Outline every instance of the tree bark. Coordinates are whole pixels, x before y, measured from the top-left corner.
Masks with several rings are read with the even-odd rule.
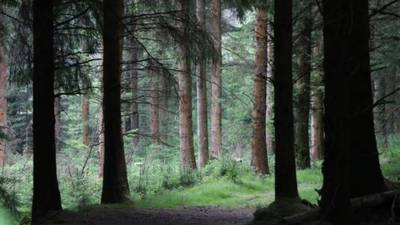
[[[4,47],[3,42],[4,44],[3,38],[1,32],[0,34],[0,131],[4,136],[7,132],[7,93],[8,71],[7,61]],[[7,159],[6,144],[6,140],[5,140],[0,137],[0,168],[5,166]],[[0,24],[1,27],[3,25],[1,24]]]
[[[160,91],[161,93],[160,86],[160,80],[161,76],[160,71],[161,73],[160,67],[156,61],[152,60],[150,64],[150,69],[152,88],[151,92],[150,109],[151,110],[150,115],[151,115],[150,122],[150,128],[152,143],[155,144],[159,144],[160,142]]]
[[[104,171],[104,130],[104,119],[102,107],[102,103],[99,111],[98,126],[98,144],[99,162],[99,177],[103,177]]]
[[[312,160],[322,160],[324,151],[324,96],[323,71],[322,64],[318,62],[322,59],[323,54],[322,50],[323,46],[323,41],[321,37],[320,39],[314,48],[313,56],[317,62],[318,63],[315,67],[315,74],[312,78],[311,103],[311,149],[311,156]]]
[[[179,104],[180,120],[179,124],[180,130],[180,143],[181,157],[182,169],[185,171],[196,169],[196,164],[194,152],[193,139],[192,109],[192,87],[190,46],[189,27],[190,6],[190,2],[186,0],[179,0],[179,10],[181,10],[181,19],[180,26],[182,34],[182,38],[180,41],[178,49],[179,65],[178,81],[179,89]]]
[[[307,0],[304,4],[307,4],[301,23],[302,29],[300,34],[299,43],[300,58],[298,79],[295,85],[297,92],[295,99],[295,105],[296,103],[295,112],[295,146],[297,166],[300,169],[306,169],[311,167],[310,156],[309,133],[310,119],[310,87],[311,71],[312,37],[312,28],[313,24],[312,11],[312,7]]]
[[[55,122],[55,129],[56,147],[56,151],[60,151],[61,146],[62,142],[62,133],[61,114],[61,97],[55,97],[54,100],[54,104]]]
[[[275,159],[275,199],[277,202],[282,200],[299,198],[297,185],[294,144],[293,111],[292,60],[292,0],[275,0],[274,36],[274,53],[275,57],[274,60],[275,78],[274,76],[275,94],[274,98],[275,106],[275,119],[274,123],[275,129],[276,146]]]
[[[129,200],[129,188],[127,179],[127,175],[121,126],[121,66],[122,54],[123,26],[122,22],[123,16],[123,0],[103,0],[104,21],[103,42],[104,49],[103,70],[103,105],[104,127],[104,162],[103,187],[101,201],[103,204],[112,203],[120,203]]]
[[[274,87],[273,83],[274,77],[274,71],[273,67],[274,63],[273,60],[274,56],[273,33],[274,31],[271,20],[268,25],[267,43],[268,47],[267,56],[268,61],[267,70],[267,85],[266,108],[267,106],[266,113],[266,127],[267,125],[266,134],[267,150],[269,154],[275,153],[275,143],[274,124],[273,126],[274,120]]]
[[[53,36],[54,32],[53,23],[53,10],[54,2],[51,0],[34,0],[33,3],[33,189],[32,212],[32,224],[38,224],[50,211],[57,211],[62,209],[57,177],[56,158],[55,127],[54,98],[54,59]]]
[[[90,104],[89,99],[87,95],[83,95],[82,97],[82,101],[81,105],[82,109],[82,142],[85,146],[89,146],[90,142],[90,129],[89,122],[90,108]]]
[[[138,68],[138,63],[139,59],[142,54],[142,49],[134,38],[130,42],[133,47],[130,53],[130,55],[132,62],[132,66],[130,69],[130,75],[131,73],[130,82],[130,88],[132,101],[130,105],[130,130],[137,132],[139,132],[139,124],[140,119],[139,117],[138,90],[139,74],[137,66]],[[138,134],[137,134],[133,136],[133,144],[134,146],[138,146],[140,139]]]
[[[222,156],[222,136],[221,119],[222,115],[221,98],[221,88],[222,90],[221,73],[222,56],[221,47],[221,0],[212,0],[212,36],[215,53],[214,53],[212,61],[211,98],[211,140],[212,146],[211,153],[211,157],[215,159],[220,159]]]
[[[325,104],[325,159],[322,170],[324,177],[322,190],[321,211],[330,220],[336,224],[350,224],[350,198],[380,192],[386,189],[380,168],[374,131],[372,105],[373,105],[370,70],[369,41],[369,25],[368,0],[323,0],[324,22],[324,60]]]
[[[267,55],[267,37],[268,17],[266,9],[261,7],[257,7],[255,35],[256,35],[256,55],[255,59],[256,69],[255,73],[253,97],[254,99],[252,114],[252,126],[253,130],[252,143],[252,166],[257,173],[264,174],[268,174],[269,172],[266,139],[266,92],[267,84],[266,80],[267,76],[267,66],[268,62]]]
[[[207,164],[209,159],[208,138],[208,122],[207,99],[207,74],[206,53],[200,50],[199,62],[197,68],[198,72],[197,87],[197,99],[198,137],[199,161],[199,167],[202,168]],[[197,19],[199,23],[202,30],[206,31],[205,0],[197,0],[196,3],[197,4],[196,9]]]
[[[313,91],[312,111],[311,115],[312,121],[312,130],[311,134],[312,134],[311,152],[312,160],[320,160],[323,158],[324,146],[324,131],[323,133],[324,125],[323,116],[324,112],[323,99],[323,91],[322,91],[320,86],[316,86]]]

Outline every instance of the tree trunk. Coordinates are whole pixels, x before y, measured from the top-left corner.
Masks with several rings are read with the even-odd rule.
[[[138,66],[138,62],[142,52],[142,48],[139,45],[135,39],[134,39],[130,41],[130,42],[133,47],[132,48],[130,55],[132,62],[132,66],[130,69],[130,75],[131,73],[130,82],[130,88],[132,101],[130,105],[130,130],[134,131],[138,133],[139,131],[139,107],[138,100],[139,102],[138,95],[138,83],[139,79]],[[138,146],[139,142],[140,139],[138,134],[137,134],[133,136],[133,145],[134,147]]]
[[[222,142],[221,119],[222,114],[221,101],[221,88],[222,90],[221,73],[222,56],[221,49],[221,0],[212,0],[212,31],[213,43],[215,52],[213,56],[212,64],[211,95],[211,138],[212,148],[211,157],[215,159],[220,159],[222,156]]]
[[[336,224],[350,224],[349,216],[350,212],[350,198],[384,191],[385,187],[379,163],[374,131],[372,107],[373,103],[371,85],[369,47],[369,27],[368,0],[323,0],[324,22],[324,52],[325,60],[324,64],[325,78],[325,159],[322,170],[324,177],[321,203],[321,212]]]
[[[180,22],[180,26],[182,34],[182,38],[180,41],[178,49],[179,65],[178,81],[179,89],[179,103],[180,121],[179,125],[180,129],[180,143],[181,157],[182,169],[185,171],[196,169],[196,164],[194,152],[193,139],[192,109],[192,90],[191,65],[189,28],[190,4],[187,0],[179,0],[179,10],[181,10],[181,16],[182,22]]]
[[[376,132],[381,139],[383,140],[383,144],[386,149],[388,146],[388,142],[387,121],[386,119],[387,115],[387,107],[385,103],[383,104],[379,104],[376,108],[376,113],[375,117],[376,125]],[[378,74],[378,76],[374,83],[375,85],[375,92],[376,96],[375,101],[378,101],[385,97],[387,91],[386,90],[386,78],[384,74]]]
[[[317,62],[318,63],[315,67],[316,72],[313,74],[316,74],[312,77],[311,110],[311,156],[312,160],[322,160],[324,151],[324,92],[323,75],[323,71],[322,64],[318,62],[322,59],[323,54],[322,50],[323,46],[323,41],[321,37],[313,51],[313,56]]]
[[[273,83],[274,77],[273,60],[274,56],[273,35],[274,30],[272,25],[272,21],[268,23],[267,45],[268,49],[267,54],[268,63],[267,68],[267,82],[266,111],[266,127],[267,125],[266,134],[267,150],[269,154],[275,153],[275,143],[274,124],[273,126],[274,120],[274,87]]]
[[[295,105],[296,103],[295,112],[295,146],[297,165],[298,169],[306,169],[311,167],[310,158],[309,131],[310,119],[310,88],[311,68],[312,40],[311,42],[313,21],[312,14],[312,7],[307,0],[306,3],[306,8],[301,23],[302,29],[300,34],[299,43],[300,58],[299,67],[299,76],[295,85],[297,92],[295,99]]]
[[[103,105],[104,127],[104,157],[103,186],[101,202],[104,204],[111,203],[119,203],[127,201],[129,197],[129,188],[127,179],[127,175],[121,126],[121,72],[123,23],[122,25],[123,13],[123,0],[103,0],[104,21],[103,44],[104,48],[103,71]]]
[[[252,126],[253,130],[252,143],[252,166],[257,173],[264,174],[268,174],[269,172],[266,144],[266,92],[267,84],[266,80],[267,76],[267,66],[268,62],[267,55],[267,33],[268,21],[267,10],[259,6],[257,9],[255,34],[256,36],[256,56],[255,61],[256,67],[254,83],[254,89],[253,96],[254,100],[252,114]]]
[[[7,64],[5,50],[3,46],[4,41],[2,36],[0,36],[0,131],[4,136],[7,132],[7,96],[8,68]],[[6,145],[6,140],[3,139],[0,134],[0,168],[5,166],[7,158]],[[0,26],[2,25],[1,23]]]
[[[62,209],[57,177],[56,158],[55,129],[54,96],[54,60],[53,37],[53,1],[49,0],[34,0],[33,3],[33,189],[32,212],[32,224],[39,224],[44,217],[51,211],[57,211]]]
[[[55,129],[56,147],[56,151],[60,151],[61,146],[62,142],[62,134],[61,115],[61,97],[55,97],[54,100],[54,104],[55,122]]]
[[[155,144],[159,144],[160,142],[160,90],[160,82],[161,74],[160,65],[154,60],[152,60],[150,64],[150,68],[152,88],[151,93],[150,104],[151,116],[150,121],[151,119],[150,126],[152,143]]]
[[[90,130],[89,123],[90,107],[90,103],[87,95],[83,95],[82,98],[82,106],[81,104],[82,110],[82,142],[85,146],[89,146],[90,142]]]
[[[312,95],[313,102],[312,100],[312,111],[311,115],[312,119],[312,129],[311,133],[312,135],[311,152],[312,160],[320,160],[323,158],[324,146],[324,130],[323,132],[324,126],[323,116],[324,112],[323,99],[323,92],[320,85],[316,86],[315,85]]]
[[[207,81],[206,54],[204,51],[200,51],[199,61],[197,68],[198,72],[197,87],[197,99],[198,137],[199,161],[199,167],[202,168],[207,164],[209,159],[208,140],[208,122],[207,99]],[[206,31],[205,0],[197,0],[196,3],[197,4],[196,9],[197,19],[199,23],[202,30]]]
[[[99,111],[98,126],[98,144],[99,162],[99,177],[103,177],[104,171],[104,117],[103,115],[102,104],[101,107]]]
[[[275,54],[274,63],[275,75],[274,79],[275,91],[275,119],[274,123],[275,129],[276,147],[275,158],[275,198],[276,202],[287,199],[298,199],[297,181],[295,160],[294,143],[293,114],[293,102],[292,67],[292,0],[275,0],[274,39],[274,56]]]

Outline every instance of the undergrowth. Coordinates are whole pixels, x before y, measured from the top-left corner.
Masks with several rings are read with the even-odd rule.
[[[274,175],[260,176],[252,172],[247,161],[239,162],[227,159],[219,161],[213,161],[202,170],[190,173],[181,173],[179,165],[179,157],[172,153],[177,149],[166,149],[155,148],[142,156],[135,156],[133,161],[128,162],[128,176],[134,207],[145,208],[173,208],[185,206],[204,206],[230,208],[252,208],[263,207],[271,203],[274,198]],[[68,154],[58,154],[59,169],[58,171],[60,187],[64,208],[77,210],[99,204],[102,180],[99,176],[98,165],[98,159],[95,155],[87,159],[83,156],[77,158],[78,152]],[[12,218],[22,219],[29,216],[32,193],[32,158],[24,156],[20,156],[14,159],[14,163],[6,167],[0,175],[0,224],[13,224]],[[315,162],[311,169],[303,170],[297,172],[299,191],[302,198],[316,204],[319,197],[316,190],[320,188],[322,182],[321,169],[321,162]],[[381,148],[380,157],[382,168],[385,177],[393,181],[399,181],[400,167],[400,144],[395,138],[390,148]],[[271,175],[273,174],[274,162],[270,160]]]

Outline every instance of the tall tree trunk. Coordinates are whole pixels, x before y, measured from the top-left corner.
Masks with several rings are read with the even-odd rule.
[[[51,211],[57,211],[62,209],[57,177],[56,158],[55,129],[54,96],[54,60],[53,37],[53,0],[34,0],[33,3],[33,189],[32,212],[32,224],[39,224],[44,217]]]
[[[182,168],[185,171],[196,169],[196,164],[194,152],[193,139],[192,109],[192,88],[191,65],[189,28],[190,4],[189,0],[179,0],[179,10],[181,10],[181,19],[180,26],[182,34],[178,49],[179,65],[178,81],[179,89],[179,104],[180,120],[179,124],[180,130],[180,144]]]
[[[266,80],[267,76],[267,66],[268,62],[267,55],[267,33],[268,21],[267,10],[259,6],[257,9],[255,34],[256,36],[256,54],[255,61],[256,67],[254,83],[254,89],[253,96],[254,100],[252,114],[252,126],[253,130],[252,143],[252,166],[257,173],[264,174],[268,174],[269,172],[266,143],[266,92],[267,84]]]
[[[132,49],[130,52],[130,57],[132,61],[132,66],[130,69],[130,85],[129,83],[130,88],[132,101],[130,105],[130,130],[137,132],[139,132],[139,107],[138,100],[139,102],[138,95],[138,84],[139,80],[138,63],[140,57],[142,53],[142,49],[139,45],[137,41],[135,39],[131,39],[130,44],[132,45]],[[139,142],[140,139],[138,134],[137,134],[133,136],[133,143],[134,147],[138,146]]]
[[[376,108],[376,113],[375,117],[376,125],[376,131],[379,136],[383,141],[383,144],[386,149],[388,146],[388,142],[387,121],[387,105],[385,104],[379,104]],[[375,87],[375,97],[376,97],[375,101],[378,101],[384,98],[386,94],[386,78],[384,74],[379,74],[377,78],[374,83]]]
[[[209,159],[208,140],[208,122],[207,99],[207,81],[206,54],[204,51],[200,51],[199,61],[197,68],[198,72],[197,87],[197,99],[198,137],[199,161],[199,167],[202,168],[207,164]],[[196,9],[197,19],[200,25],[200,28],[204,31],[206,31],[206,27],[205,4],[205,0],[197,0],[196,3],[197,4]]]
[[[276,147],[275,158],[275,200],[278,202],[287,199],[299,199],[298,193],[295,162],[294,141],[293,114],[293,102],[292,67],[292,0],[275,0],[274,39],[274,63],[275,75],[274,79],[275,91],[275,119],[274,123],[275,129]]]
[[[150,126],[152,143],[155,144],[159,144],[160,142],[160,90],[160,82],[161,74],[160,65],[154,60],[152,60],[150,64],[151,81],[152,85],[150,104],[151,116],[150,120],[151,120]]]
[[[122,22],[123,16],[123,0],[103,0],[104,21],[103,44],[104,48],[103,71],[103,105],[104,127],[104,163],[103,186],[101,202],[104,204],[109,203],[119,203],[127,201],[129,197],[129,188],[127,179],[127,175],[121,126],[121,70],[123,30],[123,26]]]
[[[302,28],[299,41],[300,54],[299,71],[299,76],[295,85],[297,92],[295,99],[295,105],[296,103],[295,112],[295,146],[297,165],[299,169],[311,168],[310,157],[309,133],[310,117],[310,89],[311,67],[312,41],[311,42],[313,21],[312,14],[312,6],[307,0],[304,4],[306,5],[304,18],[302,18],[301,24]]]
[[[272,19],[268,24],[267,45],[268,49],[267,54],[268,63],[267,68],[267,85],[266,108],[267,106],[266,113],[266,127],[267,125],[266,134],[267,150],[269,154],[275,153],[275,138],[273,120],[274,122],[274,87],[273,83],[274,77],[274,71],[273,67],[274,63],[273,60],[274,56],[273,35],[274,30],[272,24]]]
[[[54,104],[55,122],[55,129],[56,151],[60,151],[62,141],[62,134],[61,115],[61,96],[60,98],[59,96],[54,98]]]
[[[215,159],[220,159],[222,156],[222,142],[221,119],[222,115],[221,100],[221,91],[222,87],[221,76],[221,66],[222,62],[221,43],[221,0],[212,0],[212,33],[214,49],[215,51],[212,62],[211,97],[211,144],[212,142],[211,156]]]
[[[85,146],[89,146],[90,142],[90,131],[89,122],[90,108],[90,104],[88,96],[86,94],[82,96],[82,101],[81,105],[82,109],[82,142]]]
[[[98,126],[98,145],[99,163],[99,177],[103,177],[104,171],[104,148],[105,150],[104,143],[104,119],[102,107],[102,103],[99,111]]]
[[[385,187],[379,163],[375,137],[374,132],[372,107],[373,103],[371,85],[369,47],[369,25],[368,0],[323,0],[324,22],[324,50],[325,60],[324,64],[325,76],[325,147],[325,159],[322,170],[324,177],[322,192],[322,198],[320,203],[322,212],[332,221],[336,224],[350,224],[349,216],[350,198],[383,191]]]
[[[7,132],[6,128],[7,126],[7,96],[8,68],[6,58],[5,50],[3,47],[3,42],[4,44],[3,38],[1,32],[0,35],[0,131],[4,136]],[[1,136],[0,139],[0,168],[4,166],[6,162],[7,158],[6,147],[6,140],[4,140]],[[1,24],[0,24],[1,27],[3,25]]]
[[[324,126],[323,116],[324,112],[323,99],[323,91],[320,85],[316,85],[318,86],[315,86],[312,95],[312,110],[311,114],[312,122],[312,129],[311,133],[312,137],[311,146],[311,152],[312,160],[320,160],[323,158],[324,146],[324,130],[323,132]]]
[[[316,73],[312,78],[311,105],[311,156],[312,160],[322,160],[324,151],[324,121],[323,117],[324,113],[324,92],[323,75],[323,71],[322,64],[318,63],[315,67]],[[321,37],[313,51],[313,57],[316,59],[322,59],[323,54],[322,50],[323,46],[323,41]],[[313,60],[318,62],[321,60]]]

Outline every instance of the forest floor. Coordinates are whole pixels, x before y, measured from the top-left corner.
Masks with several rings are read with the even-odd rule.
[[[140,209],[120,207],[106,207],[108,206],[77,213],[71,212],[64,212],[53,217],[46,225],[57,225],[61,224],[66,225],[231,225],[244,224],[250,222],[253,218],[253,214],[254,209],[225,209],[213,207],[194,207],[186,208],[164,209]]]

